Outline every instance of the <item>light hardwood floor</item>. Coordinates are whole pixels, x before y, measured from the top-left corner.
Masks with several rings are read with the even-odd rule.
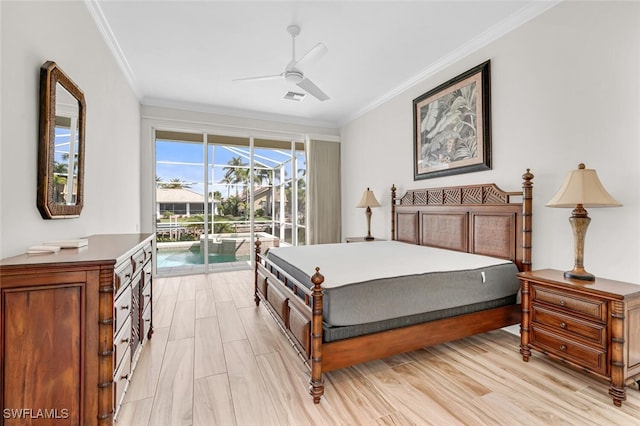
[[[157,279],[154,283],[154,336],[144,347],[117,421],[118,426],[136,425],[453,425],[621,425],[640,424],[640,392],[627,388],[627,399],[621,408],[614,407],[607,392],[608,384],[552,361],[535,352],[528,364],[523,362],[518,351],[519,337],[501,330],[333,372],[325,376],[325,395],[320,404],[314,406],[307,392],[307,373],[305,367],[263,307],[255,308],[252,292],[252,270],[240,271]]]

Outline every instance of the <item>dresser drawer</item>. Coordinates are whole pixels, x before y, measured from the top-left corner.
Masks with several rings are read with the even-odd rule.
[[[144,282],[145,286],[142,292],[142,300],[140,301],[141,309],[144,310],[150,304],[152,295],[152,286],[150,281],[146,282]]]
[[[131,260],[133,265],[134,272],[136,272],[140,270],[143,266],[146,260],[145,257],[145,252],[144,248],[141,248],[141,249],[137,251],[131,256]]]
[[[126,261],[114,271],[115,290],[114,294],[118,294],[121,288],[125,287],[131,280],[133,273],[133,266],[130,262]]]
[[[607,318],[607,301],[580,295],[579,296],[569,292],[561,292],[534,284],[531,286],[532,302],[540,302],[556,306],[565,310],[570,314],[575,314],[602,322],[606,322]]]
[[[130,316],[131,308],[131,286],[129,285],[123,290],[119,296],[115,299],[114,304],[114,335],[118,332],[125,322]]]
[[[152,242],[150,242],[144,246],[143,249],[145,257],[145,261],[149,261],[153,256],[153,246]]]
[[[117,411],[122,402],[127,385],[128,385],[131,371],[131,359],[130,350],[128,347],[127,350],[123,357],[123,361],[120,365],[115,371],[113,379],[113,385],[114,405]]]
[[[590,343],[595,344],[604,349],[607,343],[607,333],[605,325],[598,322],[590,322],[579,319],[533,304],[532,309],[532,321],[537,323],[546,325],[555,329],[564,331],[577,338],[585,339]]]
[[[120,365],[124,358],[125,354],[129,353],[128,349],[129,349],[131,342],[131,318],[128,318],[127,320],[120,330],[114,338],[114,365],[117,369]]]
[[[152,319],[151,317],[152,313],[152,309],[151,305],[147,306],[142,315],[142,320],[141,339],[144,341],[149,338],[149,332],[151,329],[152,324]]]
[[[531,344],[549,353],[572,362],[593,372],[603,375],[607,375],[607,354],[606,349],[591,347],[555,334],[533,324],[531,328]]]

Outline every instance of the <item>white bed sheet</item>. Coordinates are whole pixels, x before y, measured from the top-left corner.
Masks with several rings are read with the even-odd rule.
[[[316,267],[320,267],[320,273],[327,277],[323,285],[326,290],[351,284],[392,277],[397,277],[439,272],[474,270],[499,265],[511,263],[511,261],[486,256],[422,246],[395,241],[376,241],[374,242],[365,242],[326,244],[292,247],[281,247],[269,249],[278,257],[310,275],[314,272]],[[483,278],[479,270],[479,279]]]

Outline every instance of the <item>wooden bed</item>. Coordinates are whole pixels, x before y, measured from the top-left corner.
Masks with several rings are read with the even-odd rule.
[[[318,266],[311,280],[313,286],[309,289],[263,255],[257,239],[255,266],[255,302],[257,307],[261,300],[287,336],[310,370],[310,393],[315,403],[319,403],[324,392],[323,373],[334,370],[462,338],[519,323],[521,314],[519,303],[510,305],[330,342],[323,342],[323,283],[325,279]],[[531,267],[531,241],[533,176],[527,168],[522,180],[522,191],[506,192],[491,184],[409,190],[402,197],[397,197],[395,185],[391,190],[392,240],[485,255],[514,261],[519,271],[529,271]],[[520,198],[515,203],[513,197]]]

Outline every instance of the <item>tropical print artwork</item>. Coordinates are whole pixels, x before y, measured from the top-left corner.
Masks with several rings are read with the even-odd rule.
[[[421,167],[437,167],[453,162],[478,157],[478,150],[476,124],[477,120],[476,105],[476,83],[474,82],[437,99],[428,104],[426,108],[421,108]]]
[[[414,104],[414,179],[420,179],[490,169],[490,94],[489,61],[480,65],[456,77],[415,99]]]

